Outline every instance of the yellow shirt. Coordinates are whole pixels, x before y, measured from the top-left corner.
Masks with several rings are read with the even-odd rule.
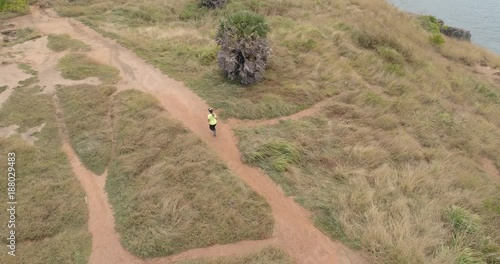
[[[210,125],[214,125],[217,124],[217,116],[214,114],[209,114],[208,117],[208,121]]]

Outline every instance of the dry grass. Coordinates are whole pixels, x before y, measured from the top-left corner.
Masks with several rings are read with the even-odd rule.
[[[268,238],[272,234],[273,224],[270,208],[262,198],[258,196],[230,173],[228,169],[207,150],[205,145],[177,122],[172,120],[153,97],[136,91],[126,91],[118,94],[114,102],[113,110],[116,145],[116,156],[112,161],[106,186],[115,215],[116,229],[120,232],[123,245],[134,254],[143,257],[152,257],[173,254],[189,249],[236,242],[242,240],[251,240]]]
[[[116,89],[108,86],[104,86],[76,85],[78,86],[58,87],[57,92],[64,114],[65,123],[68,130],[71,145],[78,155],[85,166],[98,175],[101,175],[106,169],[110,161],[112,144],[112,133],[111,122],[109,114],[110,106],[110,97]]]
[[[500,234],[497,227],[500,223],[499,199],[500,187],[493,182],[481,165],[480,157],[484,155],[494,157],[498,165],[500,156],[500,129],[482,117],[466,112],[453,114],[433,107],[414,109],[401,109],[398,100],[383,106],[367,104],[363,94],[338,96],[338,100],[349,103],[333,103],[325,108],[321,115],[297,121],[287,121],[274,126],[237,130],[245,160],[262,168],[292,196],[313,212],[316,223],[334,239],[339,239],[353,247],[371,253],[373,263],[454,263],[465,250],[472,250],[474,256],[488,263],[497,263],[500,252]],[[298,161],[285,163],[284,169],[276,165],[276,161],[290,159],[289,151],[276,152],[270,145],[283,144],[279,142],[284,142],[299,154]],[[468,226],[470,221],[472,228],[453,228],[457,226]]]
[[[66,156],[61,149],[61,139],[58,133],[55,112],[50,96],[40,94],[40,87],[36,86],[37,78],[32,78],[22,83],[14,92],[0,111],[0,127],[16,124],[20,126],[19,132],[23,132],[30,128],[45,124],[43,130],[36,135],[38,139],[32,147],[17,134],[6,139],[0,139],[0,152],[5,154],[12,151],[16,153],[17,199],[18,199],[16,228],[17,238],[17,255],[14,259],[4,253],[1,263],[86,263],[90,254],[91,246],[91,237],[87,230],[87,222],[88,216],[84,199],[84,194],[72,172]],[[6,177],[0,177],[0,185],[7,186]],[[2,237],[7,237],[7,226],[1,229]],[[6,214],[2,213],[0,219],[3,223],[7,223]],[[7,163],[1,163],[0,169],[7,172]],[[0,198],[1,204],[6,204],[6,194]],[[2,238],[2,246],[5,250],[6,240]]]
[[[231,257],[212,259],[203,259],[188,261],[183,261],[175,263],[177,264],[291,264],[293,263],[289,257],[281,250],[274,248],[267,248],[255,253],[251,254],[247,256],[239,257]]]

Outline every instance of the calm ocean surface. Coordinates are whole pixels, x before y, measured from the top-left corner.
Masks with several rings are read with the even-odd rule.
[[[395,6],[405,11],[420,14],[429,14],[437,17],[443,20],[447,25],[466,29],[471,31],[472,37],[472,42],[480,45],[500,54],[500,0],[386,0]]]

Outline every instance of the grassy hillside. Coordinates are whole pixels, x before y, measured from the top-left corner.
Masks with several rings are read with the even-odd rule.
[[[61,14],[76,17],[106,35],[115,38],[151,63],[178,80],[184,81],[189,87],[208,100],[211,105],[224,110],[223,116],[254,119],[287,115],[309,106],[325,98],[350,90],[367,89],[367,81],[371,84],[384,85],[388,89],[409,89],[413,87],[445,85],[442,81],[437,83],[426,75],[431,74],[440,79],[448,77],[446,66],[451,63],[445,57],[454,62],[472,64],[484,61],[494,65],[500,65],[500,60],[492,57],[485,51],[472,45],[449,40],[441,47],[435,47],[429,40],[429,33],[420,27],[416,18],[396,12],[381,0],[374,1],[360,0],[347,2],[335,1],[306,1],[302,0],[274,1],[257,0],[249,1],[230,0],[226,8],[213,11],[197,7],[195,0],[184,0],[172,2],[150,0],[146,1],[123,1],[116,3],[109,1],[87,1],[83,2],[75,1],[70,4],[61,3],[55,7]],[[250,87],[242,87],[236,83],[225,81],[216,64],[216,48],[214,38],[219,19],[227,14],[242,9],[248,9],[265,15],[271,29],[269,36],[273,51],[270,65],[263,83]],[[429,81],[420,82],[421,77]]]
[[[88,214],[84,198],[84,194],[77,179],[73,174],[66,156],[61,149],[61,139],[59,135],[55,110],[50,96],[42,94],[36,76],[21,83],[0,110],[0,127],[19,125],[18,133],[24,133],[29,129],[45,124],[41,132],[33,135],[38,139],[33,146],[16,134],[6,139],[0,139],[0,150],[3,158],[7,159],[7,153],[13,151],[16,155],[16,170],[17,218],[16,222],[17,244],[16,257],[10,257],[4,250],[1,263],[87,263],[91,248],[91,237],[87,229]],[[6,238],[9,230],[6,225],[1,230],[1,235]],[[7,172],[7,161],[0,163],[0,170]],[[7,177],[0,177],[1,186],[7,186]],[[7,214],[1,213],[0,219],[3,223],[7,223]],[[1,203],[5,205],[7,196],[3,194],[0,198]],[[6,249],[6,240],[2,238],[2,248]]]
[[[421,27],[421,21],[414,16],[401,13],[381,0],[321,1],[291,0],[268,1],[264,0],[231,0],[223,10],[209,10],[198,8],[195,0],[182,0],[171,2],[152,0],[138,2],[125,0],[118,3],[111,1],[55,1],[59,14],[76,17],[105,35],[114,38],[169,75],[185,83],[213,106],[223,111],[222,116],[249,119],[267,118],[291,114],[323,100],[330,100],[329,106],[314,117],[253,129],[239,129],[240,145],[246,161],[262,168],[291,195],[312,212],[317,225],[332,237],[369,254],[373,263],[499,263],[500,222],[498,178],[485,170],[484,163],[500,168],[500,83],[475,71],[480,64],[500,69],[500,58],[472,44],[445,38],[444,42]],[[240,9],[247,9],[265,15],[271,29],[269,36],[273,51],[265,82],[247,88],[224,80],[216,63],[217,48],[213,41],[220,17]]]

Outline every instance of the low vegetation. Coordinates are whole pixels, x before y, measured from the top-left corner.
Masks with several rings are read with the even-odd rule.
[[[482,166],[481,158],[486,156],[500,165],[500,129],[493,115],[488,117],[464,110],[466,103],[460,106],[451,104],[441,97],[435,97],[422,107],[417,98],[426,96],[422,92],[412,91],[406,98],[377,95],[372,92],[355,92],[342,94],[324,108],[321,114],[296,121],[284,121],[277,125],[236,130],[244,160],[265,170],[287,193],[312,212],[316,224],[334,239],[341,240],[353,248],[365,251],[372,256],[370,263],[497,263],[500,259],[500,234],[497,227],[500,223],[500,187]],[[499,105],[483,97],[482,106],[498,113]],[[462,93],[467,90],[471,98],[475,94],[473,86],[456,90]],[[483,262],[463,262],[475,259]],[[479,99],[470,99],[470,104]]]
[[[73,39],[68,35],[66,34],[49,34],[48,37],[48,42],[47,46],[52,50],[58,52],[64,51],[68,50],[73,52],[82,51],[90,51],[90,46],[79,40]]]
[[[112,87],[106,86],[76,85],[77,86],[60,87],[56,90],[64,113],[64,118],[72,147],[78,155],[85,166],[99,176],[107,169],[111,157],[112,139],[112,132],[110,110],[110,97],[116,89]]]
[[[39,73],[38,72],[32,69],[30,65],[25,63],[18,63],[17,65],[19,69],[21,69],[24,73],[29,74],[35,76]]]
[[[213,260],[204,259],[188,261],[182,261],[175,264],[291,264],[293,263],[289,257],[282,251],[278,249],[274,248],[266,248],[257,253],[251,254],[247,256],[239,257],[231,257],[213,259]]]
[[[28,4],[28,0],[0,0],[0,20],[2,19],[6,19],[14,17],[19,15],[26,14],[29,12]]]
[[[136,91],[125,91],[116,95],[113,108],[114,121],[115,155],[110,167],[106,188],[115,214],[116,230],[120,232],[122,243],[129,251],[141,257],[152,257],[173,254],[189,249],[236,242],[242,240],[254,240],[268,238],[273,232],[273,221],[269,207],[262,198],[258,196],[235,177],[228,170],[206,147],[202,142],[178,123],[172,120],[153,97]]]
[[[82,80],[91,77],[96,77],[100,79],[102,83],[107,84],[116,82],[119,78],[119,70],[111,66],[105,65],[97,62],[88,57],[84,54],[78,53],[72,53],[64,56],[59,62],[57,66],[59,71],[60,71],[63,78],[74,80]]]
[[[6,239],[2,239],[1,245],[4,249],[2,263],[24,263],[28,264],[41,263],[87,263],[91,249],[91,236],[87,229],[88,214],[84,198],[84,194],[77,179],[73,174],[66,156],[61,149],[61,139],[59,135],[55,112],[50,95],[40,94],[41,90],[37,83],[37,79],[34,77],[20,83],[0,110],[0,127],[19,125],[18,133],[22,133],[28,129],[45,124],[41,132],[36,135],[37,140],[33,146],[16,134],[5,139],[0,139],[0,153],[16,152],[16,197],[18,204],[16,214],[16,224],[17,244],[16,257],[11,257],[7,255]],[[7,237],[8,230],[6,226],[0,230],[2,237]],[[0,177],[0,183],[3,187],[7,185],[7,177]],[[7,214],[1,213],[0,219],[3,223],[7,223]],[[1,195],[0,200],[1,204],[6,204],[7,195]],[[7,172],[7,163],[0,163],[0,169]]]
[[[42,37],[43,35],[39,30],[34,28],[28,27],[24,28],[17,29],[11,33],[10,33],[5,37],[0,34],[0,37],[4,37],[4,42],[3,40],[2,46],[6,47],[10,47],[19,44],[32,40]]]

